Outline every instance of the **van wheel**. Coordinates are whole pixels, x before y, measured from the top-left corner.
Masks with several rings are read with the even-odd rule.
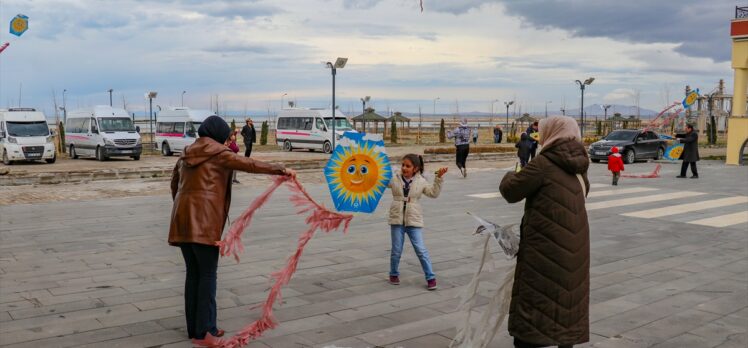
[[[132,156],[132,159],[136,161],[140,160],[140,155],[136,155],[138,156]]]
[[[291,140],[285,140],[283,144],[283,150],[286,151],[291,152],[293,149],[292,145],[290,141]]]
[[[69,152],[70,158],[74,159],[78,159],[79,157],[73,145],[71,145],[70,148]]]
[[[590,160],[594,163],[599,163],[600,161],[600,159],[592,159]]]
[[[332,147],[330,143],[330,142],[325,141],[323,145],[323,152],[327,154],[331,153],[332,151]]]
[[[104,155],[103,150],[99,145],[96,149],[96,159],[99,161],[106,161],[108,158]]]
[[[6,151],[4,149],[2,159],[3,164],[7,165],[11,165],[13,163],[9,159]]]
[[[56,154],[54,157],[50,159],[45,159],[46,163],[51,164],[55,163],[56,161]]]
[[[173,154],[173,152],[171,151],[169,146],[167,142],[164,142],[162,145],[162,151],[161,151],[163,156],[172,156]]]

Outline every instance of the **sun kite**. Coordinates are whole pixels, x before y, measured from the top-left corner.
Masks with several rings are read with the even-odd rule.
[[[388,159],[381,146],[375,142],[365,140],[360,142],[356,142],[348,146],[337,146],[325,169],[325,173],[336,208],[341,211],[373,212],[377,205],[391,177],[391,171]]]

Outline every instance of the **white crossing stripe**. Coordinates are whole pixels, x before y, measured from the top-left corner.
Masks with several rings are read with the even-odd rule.
[[[590,203],[586,205],[587,210],[593,210],[632,205],[670,200],[673,199],[684,198],[703,195],[706,193],[683,191],[679,192],[668,193],[646,196],[627,198],[623,199],[611,200],[600,202]]]
[[[588,196],[588,198],[601,197],[615,195],[624,194],[637,193],[653,191],[659,190],[655,188],[639,187],[633,187],[631,188],[616,189],[601,191],[591,191]]]
[[[699,202],[675,205],[661,208],[645,210],[623,214],[621,215],[641,218],[655,218],[672,215],[708,209],[728,206],[748,203],[748,197],[744,196],[737,196]]]
[[[713,227],[725,227],[739,224],[743,224],[748,223],[748,211],[741,212],[702,219],[687,222],[690,224],[694,224]]]
[[[589,187],[593,188],[597,188],[610,187],[610,185],[608,184],[593,183],[589,185],[591,186]]]
[[[467,196],[472,197],[484,199],[495,198],[501,197],[501,194],[498,192],[492,192],[494,193],[490,193],[472,194]]]

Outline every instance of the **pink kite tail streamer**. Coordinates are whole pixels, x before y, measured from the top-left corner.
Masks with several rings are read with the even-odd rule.
[[[217,338],[208,333],[204,340],[193,340],[194,344],[205,347],[218,348],[238,348],[247,345],[250,341],[258,338],[267,330],[275,328],[278,324],[273,314],[273,304],[281,298],[281,288],[288,284],[296,270],[305,247],[314,235],[318,228],[326,232],[338,229],[342,223],[345,234],[353,217],[349,214],[341,214],[327,210],[324,206],[314,201],[297,180],[275,179],[274,184],[252,203],[248,209],[234,223],[230,231],[231,239],[227,236],[221,243],[221,255],[226,256],[232,253],[238,261],[238,253],[242,252],[240,236],[244,226],[248,225],[255,211],[265,203],[274,190],[284,182],[289,186],[293,194],[290,200],[297,208],[299,214],[310,212],[306,220],[309,228],[299,236],[296,250],[288,259],[284,268],[272,273],[271,277],[274,281],[267,298],[262,307],[262,314],[261,318],[250,324],[228,339]],[[223,248],[227,248],[225,254]]]
[[[1,45],[0,46],[0,53],[1,53],[9,46],[9,42],[7,42]]]
[[[236,261],[239,262],[239,255],[245,250],[241,240],[241,236],[244,231],[250,224],[254,214],[259,208],[265,204],[275,190],[284,182],[289,179],[285,176],[277,176],[274,180],[272,185],[252,202],[247,210],[243,213],[232,223],[228,232],[222,241],[217,241],[216,245],[220,247],[220,252],[221,256],[233,255]]]
[[[655,168],[652,173],[646,174],[621,174],[621,177],[632,178],[658,178],[660,177],[659,173],[661,169],[661,164],[657,164]]]

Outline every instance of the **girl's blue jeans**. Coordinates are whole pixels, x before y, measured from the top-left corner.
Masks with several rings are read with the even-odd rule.
[[[391,253],[390,276],[399,276],[399,264],[403,249],[405,235],[407,234],[418,257],[427,281],[435,278],[429,254],[422,237],[422,228],[418,227],[398,225],[391,225],[391,238],[392,242]]]

